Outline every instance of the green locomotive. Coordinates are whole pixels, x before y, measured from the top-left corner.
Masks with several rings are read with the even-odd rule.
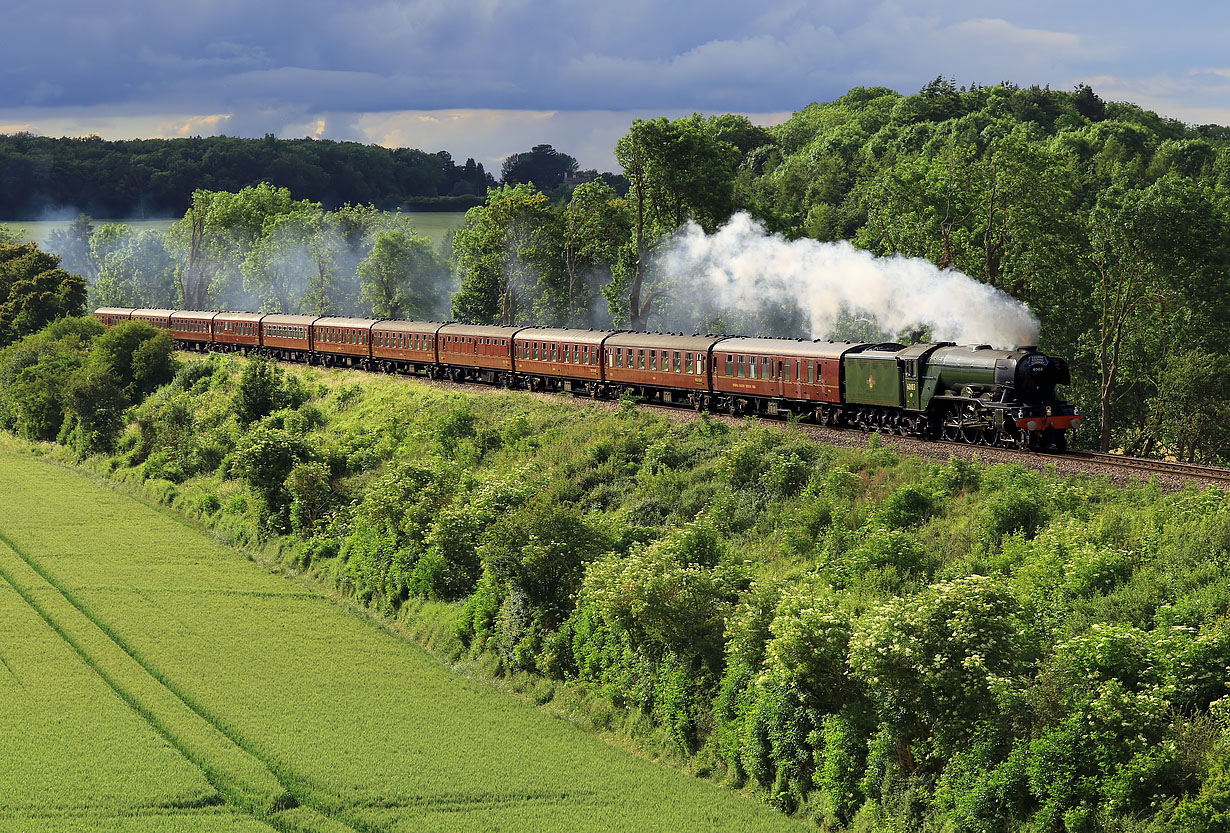
[[[1059,398],[1056,387],[1070,383],[1069,367],[1064,359],[1046,355],[1031,346],[999,351],[987,345],[958,346],[948,341],[904,346],[896,343],[857,346],[842,357],[844,396],[843,420],[858,427],[977,444],[1060,450],[1066,449],[1066,431],[1078,427],[1083,422],[1075,407]]]

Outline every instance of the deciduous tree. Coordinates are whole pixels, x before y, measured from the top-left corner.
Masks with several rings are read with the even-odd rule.
[[[632,329],[644,329],[663,288],[658,285],[646,291],[651,253],[660,240],[691,219],[709,231],[728,218],[732,210],[734,171],[740,157],[735,145],[718,137],[719,129],[728,132],[730,127],[724,122],[716,123],[697,114],[670,122],[664,118],[634,121],[630,131],[616,144],[616,156],[630,182],[629,200],[632,210],[636,258],[634,270],[627,287],[627,315]]]
[[[41,251],[33,242],[19,245],[0,245],[0,346],[6,345],[28,334],[36,332],[57,318],[79,314],[83,311],[86,297],[86,282],[81,276],[70,273],[59,267],[60,261],[57,256]]]

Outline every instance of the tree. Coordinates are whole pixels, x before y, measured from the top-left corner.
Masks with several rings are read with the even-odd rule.
[[[1059,256],[1073,252],[1068,236],[1072,191],[1062,160],[1033,143],[1022,132],[1014,132],[983,147],[975,143],[948,141],[933,153],[907,157],[882,171],[861,194],[867,205],[867,221],[856,239],[861,245],[881,253],[925,257],[941,268],[954,268],[1015,295],[1025,295],[1034,279],[1054,272]]]
[[[636,258],[634,270],[627,288],[629,325],[636,330],[644,329],[657,299],[664,291],[660,285],[645,292],[651,250],[659,241],[691,219],[709,232],[730,216],[733,203],[734,170],[739,160],[739,150],[731,143],[717,137],[718,128],[727,129],[727,125],[695,115],[669,122],[666,118],[634,121],[630,131],[616,144],[616,156],[630,182],[629,200],[632,208]]]
[[[1097,366],[1101,450],[1108,451],[1111,445],[1115,404],[1130,392],[1143,401],[1148,378],[1156,376],[1162,360],[1174,344],[1226,330],[1217,299],[1225,297],[1227,256],[1224,219],[1201,188],[1190,181],[1168,176],[1143,189],[1111,188],[1100,197],[1090,219],[1090,250],[1087,263],[1094,277],[1092,291],[1098,325],[1085,341]]]
[[[570,326],[587,323],[594,285],[598,281],[608,286],[621,258],[622,251],[630,240],[632,216],[626,200],[619,198],[608,183],[598,179],[577,186],[563,212],[562,233],[563,266],[567,281],[566,324]],[[589,278],[600,271],[601,277]]]
[[[312,245],[320,226],[322,217],[318,204],[296,203],[290,210],[265,217],[259,236],[253,239],[241,266],[244,290],[260,300],[260,310],[284,314],[304,312],[312,276],[321,273]]]
[[[171,381],[175,373],[174,346],[168,333],[156,329],[145,321],[134,319],[109,328],[93,342],[86,370],[104,372],[126,400],[126,404],[136,404],[156,388]]]
[[[558,226],[548,198],[526,184],[491,189],[485,204],[467,212],[466,221],[454,236],[453,249],[460,285],[453,299],[453,314],[458,320],[473,323],[513,325],[535,320],[535,303],[545,298],[548,305],[558,305],[560,292]],[[562,314],[557,310],[540,310],[540,314],[557,323]]]
[[[391,215],[370,205],[345,205],[324,214],[310,242],[315,268],[308,280],[308,290],[302,306],[305,310],[321,315],[352,315],[370,312],[360,309],[359,263],[371,252],[376,232],[391,226],[396,228],[401,214]]]
[[[1226,356],[1197,350],[1183,350],[1167,356],[1158,381],[1156,395],[1149,401],[1150,429],[1164,451],[1187,461],[1212,463],[1230,461],[1230,377],[1225,368]]]
[[[65,269],[89,279],[96,278],[98,262],[93,255],[90,244],[94,231],[91,217],[81,213],[65,228],[52,231],[47,242],[47,250],[58,255]]]
[[[577,160],[568,154],[560,153],[548,144],[541,144],[533,147],[531,151],[510,155],[504,161],[501,168],[501,176],[503,185],[514,185],[523,184],[532,185],[545,193],[550,191],[563,183],[567,177],[574,175],[578,172]]]
[[[273,362],[258,358],[248,363],[245,367],[236,390],[233,407],[240,425],[247,426],[280,409],[299,406],[307,399],[302,388],[296,377],[289,377]]]
[[[0,245],[0,346],[6,345],[26,335],[36,332],[57,318],[79,314],[83,311],[86,297],[86,283],[84,279],[59,267],[60,258],[42,251],[33,242],[19,245]]]
[[[180,295],[188,309],[205,309],[211,306],[211,300],[248,302],[239,289],[239,285],[259,299],[263,295],[278,300],[277,291],[270,288],[279,281],[277,275],[268,272],[263,268],[271,263],[276,252],[266,247],[263,254],[258,254],[245,275],[242,268],[253,250],[262,246],[278,226],[275,220],[278,216],[302,212],[311,213],[320,211],[319,204],[293,200],[288,189],[261,183],[235,192],[197,190],[193,195],[192,203],[182,219],[167,231],[167,246],[179,263]]]
[[[374,233],[369,254],[357,266],[362,297],[370,306],[373,315],[379,318],[427,318],[444,306],[447,295],[447,277],[445,271],[433,253],[430,240],[408,228],[385,228]]]
[[[116,224],[101,227],[91,240],[91,249],[99,265],[98,279],[95,286],[96,300],[100,306],[173,308],[179,305],[178,291],[175,279],[175,262],[164,245],[164,236],[155,230],[132,234],[130,227]]]

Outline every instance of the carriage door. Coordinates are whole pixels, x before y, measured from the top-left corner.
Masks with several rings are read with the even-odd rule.
[[[904,360],[903,374],[905,407],[910,410],[920,410],[920,387],[917,372],[919,362],[915,359]]]

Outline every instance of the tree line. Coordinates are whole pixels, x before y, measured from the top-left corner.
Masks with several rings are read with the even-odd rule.
[[[94,216],[117,218],[179,216],[189,207],[195,190],[235,191],[264,182],[289,189],[296,195],[334,208],[346,204],[371,204],[383,209],[463,210],[480,202],[495,179],[472,157],[458,165],[449,153],[326,140],[219,137],[107,141],[95,136],[83,138],[49,138],[22,133],[0,135],[0,218],[31,219],[70,207]]]

